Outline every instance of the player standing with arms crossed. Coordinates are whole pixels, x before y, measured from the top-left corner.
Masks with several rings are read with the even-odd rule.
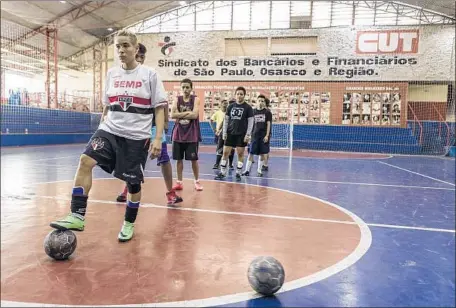
[[[177,183],[173,188],[176,190],[183,190],[183,162],[184,158],[191,161],[194,178],[194,189],[201,192],[203,188],[199,181],[199,173],[198,154],[199,142],[202,141],[199,120],[199,98],[191,94],[194,85],[190,79],[183,79],[181,82],[181,89],[184,95],[176,97],[178,98],[173,104],[171,117],[176,120],[174,125],[172,134],[173,146],[173,159],[177,161]]]
[[[162,134],[162,146],[161,151],[157,159],[157,166],[160,166],[163,178],[167,189],[166,196],[168,205],[173,205],[181,202],[184,200],[179,196],[178,196],[173,188],[172,167],[169,156],[167,150],[167,146],[166,133],[168,130],[168,125],[169,115],[168,106],[166,106],[164,110],[165,116],[165,121],[164,128],[165,130]],[[144,64],[146,54],[147,50],[143,44],[139,43],[139,47],[138,51],[136,55],[136,61],[141,64]],[[128,190],[128,186],[124,186],[124,190],[117,198],[116,202],[126,202]],[[154,120],[152,124],[151,136],[151,140],[155,139],[156,131],[156,125]]]
[[[246,145],[250,140],[254,122],[252,107],[244,101],[246,91],[244,87],[238,87],[235,92],[236,102],[228,106],[223,125],[222,137],[225,141],[221,163],[221,169],[215,178],[217,180],[223,180],[226,176],[227,159],[233,147],[236,148],[238,160],[237,161],[236,180],[241,181],[241,174],[243,166],[243,159]]]
[[[117,239],[122,242],[131,240],[134,233],[134,226],[140,205],[141,195],[141,185],[144,181],[144,170],[147,160],[149,150],[152,158],[158,156],[162,148],[162,136],[165,121],[164,110],[167,105],[167,96],[162,82],[158,74],[155,70],[139,64],[135,59],[139,48],[136,35],[130,31],[122,30],[117,35],[115,39],[115,45],[121,64],[110,69],[107,74],[104,99],[104,108],[99,127],[92,136],[84,152],[80,158],[73,185],[71,205],[71,213],[62,219],[51,222],[49,226],[61,230],[70,230],[83,231],[85,227],[85,219],[88,197],[92,184],[92,170],[97,165],[107,172],[127,183],[128,189],[128,198],[123,224]],[[150,133],[154,116],[154,109],[157,132],[151,143]]]

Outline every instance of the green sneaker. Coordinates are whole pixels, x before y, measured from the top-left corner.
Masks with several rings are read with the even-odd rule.
[[[51,222],[50,225],[52,227],[59,230],[66,230],[83,231],[84,229],[85,224],[85,220],[80,217],[79,218],[77,214],[69,213],[65,218]]]
[[[125,242],[131,240],[132,236],[133,238],[134,230],[134,224],[126,221],[124,221],[122,228],[118,235],[118,240],[121,242]]]

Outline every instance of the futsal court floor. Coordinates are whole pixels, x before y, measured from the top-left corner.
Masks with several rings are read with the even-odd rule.
[[[296,152],[291,159],[286,152],[275,153],[263,178],[256,177],[256,172],[236,183],[233,176],[224,181],[215,181],[213,166],[215,159],[214,148],[203,148],[200,157],[200,171],[204,192],[194,192],[190,162],[184,163],[184,202],[178,207],[166,207],[162,176],[154,161],[148,161],[142,201],[133,240],[120,244],[116,239],[124,217],[124,204],[115,203],[115,199],[124,184],[96,167],[86,217],[85,232],[76,232],[78,245],[69,261],[54,261],[45,254],[42,241],[50,231],[49,222],[68,213],[72,182],[83,144],[39,147],[1,148],[1,306],[123,305],[136,306],[317,307],[321,306],[382,307],[405,306],[455,306],[455,160],[450,158],[319,152]],[[270,255],[282,262],[286,273],[285,286],[273,297],[261,298],[249,287],[246,271],[251,260],[260,255]]]

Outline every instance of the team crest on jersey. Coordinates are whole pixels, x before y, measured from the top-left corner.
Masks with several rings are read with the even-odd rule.
[[[123,111],[126,111],[132,103],[133,102],[133,98],[131,97],[127,97],[123,96],[118,98],[118,102]]]
[[[92,147],[94,151],[96,151],[102,149],[104,146],[104,142],[101,138],[97,137],[96,137],[92,139],[91,144]]]

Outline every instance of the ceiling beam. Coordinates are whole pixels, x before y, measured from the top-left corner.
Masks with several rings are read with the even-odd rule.
[[[26,40],[38,34],[44,34],[47,28],[52,27],[61,28],[71,23],[76,20],[81,18],[93,12],[116,1],[86,1],[81,4],[75,7],[69,11],[56,17],[55,19],[51,21],[46,24],[34,29],[15,39],[10,41],[7,45],[2,45],[2,48],[10,48],[17,44],[22,43]]]
[[[65,60],[70,61],[72,61],[72,59],[76,58],[87,52],[90,52],[91,49],[99,44],[103,44],[103,43],[108,45],[112,44],[116,32],[114,32],[107,36],[97,40],[97,41],[90,45],[85,47],[79,51],[69,56],[65,57]],[[154,7],[143,10],[125,18],[126,19],[132,18],[133,16],[137,15],[141,15],[145,13],[150,11],[159,10],[160,12],[156,15],[161,14],[162,14],[161,9],[165,8],[170,5],[171,5],[176,2],[177,3],[176,1],[168,1],[164,3]],[[136,22],[131,25],[125,27],[123,28],[127,28],[137,24],[141,22],[140,20],[140,22]],[[148,19],[152,17],[148,17],[143,19],[143,20]],[[178,7],[177,5],[176,3],[176,7]]]

